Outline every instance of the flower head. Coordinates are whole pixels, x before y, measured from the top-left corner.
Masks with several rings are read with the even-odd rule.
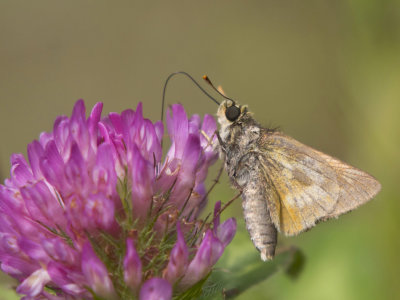
[[[182,105],[173,105],[167,115],[167,125],[171,145],[163,160],[161,143],[164,134],[163,124],[159,122],[153,123],[143,117],[141,103],[136,110],[126,110],[120,114],[112,113],[101,119],[102,103],[96,104],[86,119],[84,102],[80,100],[75,105],[71,117],[62,116],[57,118],[52,132],[41,134],[39,139],[28,145],[28,162],[21,154],[14,154],[11,158],[11,176],[0,187],[0,253],[1,269],[21,282],[16,290],[31,299],[91,299],[95,298],[114,299],[171,299],[172,295],[179,295],[207,275],[233,237],[237,227],[233,218],[219,224],[220,203],[216,205],[213,221],[208,223],[198,218],[206,203],[206,190],[204,182],[209,168],[218,158],[214,149],[216,124],[211,116],[206,115],[203,121],[196,115],[188,119]]]

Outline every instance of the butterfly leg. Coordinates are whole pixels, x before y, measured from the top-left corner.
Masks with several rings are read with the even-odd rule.
[[[224,142],[223,141],[217,129],[215,132],[215,133],[218,139],[222,152],[226,154],[226,143]]]

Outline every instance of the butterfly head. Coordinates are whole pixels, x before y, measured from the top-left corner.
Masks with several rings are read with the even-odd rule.
[[[220,105],[218,109],[217,114],[218,120],[222,127],[223,125],[228,126],[232,124],[233,123],[240,121],[247,113],[247,106],[243,106],[238,104],[238,103],[228,99],[229,100],[224,100]]]

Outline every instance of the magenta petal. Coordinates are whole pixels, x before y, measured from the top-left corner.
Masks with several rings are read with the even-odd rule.
[[[53,262],[50,262],[47,267],[48,273],[51,279],[51,281],[58,285],[64,291],[69,294],[75,295],[76,296],[80,296],[80,298],[85,298],[84,295],[89,293],[84,287],[86,284],[84,277],[79,273],[75,270],[70,269],[66,267],[61,264]]]
[[[127,245],[126,254],[123,262],[124,270],[124,279],[126,284],[134,290],[138,288],[141,282],[142,278],[142,264],[139,256],[137,253],[132,239],[127,239],[126,243]]]
[[[11,231],[26,236],[37,236],[42,233],[44,228],[40,226],[34,221],[22,213],[15,210],[11,215],[7,210],[7,215],[1,217],[0,223],[0,227],[6,226],[8,227],[12,227]]]
[[[195,114],[194,116],[193,114],[189,120],[189,134],[198,134],[199,130],[201,126],[201,119],[199,115]]]
[[[54,260],[63,263],[67,265],[73,265],[78,259],[77,251],[70,246],[66,244],[64,240],[58,237],[54,238],[44,238],[40,241],[43,248],[50,257]]]
[[[11,176],[13,183],[14,187],[21,187],[33,180],[33,175],[22,154],[13,154],[11,158],[11,162],[12,166],[11,171]]]
[[[30,164],[32,169],[33,175],[37,178],[41,177],[42,173],[40,169],[40,161],[44,153],[44,150],[42,146],[37,140],[34,141],[28,145],[28,147],[27,151]]]
[[[90,145],[90,141],[89,132],[87,127],[86,118],[85,114],[86,112],[85,106],[83,100],[78,100],[75,105],[70,119],[69,126],[70,133],[76,144],[78,145],[83,157],[87,158],[88,156]]]
[[[210,268],[216,263],[221,256],[224,250],[224,246],[220,240],[214,236],[212,238],[212,242],[211,244],[212,250],[210,262]]]
[[[133,213],[137,216],[146,216],[148,210],[150,206],[153,193],[154,169],[150,163],[144,159],[139,150],[134,146],[133,150],[131,166],[132,190]]]
[[[45,151],[43,158],[40,163],[40,168],[44,176],[49,183],[56,187],[59,191],[68,190],[70,186],[66,182],[64,173],[64,169],[65,165],[63,160],[60,154],[54,141],[50,141],[46,146]]]
[[[77,100],[73,108],[72,114],[70,119],[78,123],[82,123],[85,122],[85,113],[86,111],[84,102],[82,99],[78,99],[80,100]]]
[[[159,142],[161,143],[164,133],[164,127],[162,122],[160,121],[159,121],[154,124],[156,134]]]
[[[103,103],[99,102],[95,104],[91,111],[90,116],[88,119],[88,124],[90,124],[90,127],[95,127],[96,125],[100,120],[103,107]]]
[[[38,181],[35,185],[27,187],[21,188],[21,194],[25,201],[26,207],[30,214],[32,219],[40,221],[48,226],[55,227],[55,225],[64,226],[66,223],[61,205],[56,198],[54,194],[51,193],[48,187],[44,181]]]
[[[201,152],[200,142],[198,136],[194,135],[189,135],[183,155],[180,170],[179,172],[177,185],[179,185],[188,189],[192,188],[194,186],[195,174],[196,169]],[[183,197],[188,195],[188,193],[184,193]]]
[[[44,286],[50,281],[50,277],[47,271],[43,269],[39,269],[34,272],[19,285],[17,289],[17,292],[21,294],[25,294],[31,297],[34,297],[38,295],[42,292]]]
[[[236,232],[236,220],[233,218],[231,218],[227,220],[217,228],[217,236],[224,246],[225,247],[231,242]]]
[[[173,249],[171,250],[169,262],[166,271],[165,278],[172,284],[173,284],[184,275],[188,266],[188,262],[189,256],[188,248],[185,242],[183,234],[180,227],[180,223],[177,221],[177,241]]]
[[[144,283],[140,291],[140,295],[139,299],[142,300],[167,300],[171,299],[172,295],[172,288],[169,282],[163,279],[159,278],[152,278]]]
[[[112,283],[109,277],[107,269],[102,262],[96,255],[91,246],[87,241],[83,247],[81,263],[82,271],[87,281],[89,286],[98,296],[103,297],[107,299],[113,299],[115,296],[114,288]]]
[[[144,118],[143,120],[142,107],[142,103],[139,102],[131,124],[130,123],[130,128],[128,129],[132,138],[132,142],[136,138],[141,139],[144,137],[144,133],[141,133],[142,130],[144,130],[143,124]],[[139,147],[141,145],[137,145],[139,143],[135,142],[137,143],[134,142],[135,145]]]
[[[144,103],[140,102],[137,104],[135,117],[137,117],[141,119],[142,121],[143,119],[143,104]]]
[[[95,104],[87,121],[89,133],[90,135],[90,146],[92,149],[96,149],[97,147],[98,123],[100,122],[103,105],[104,104],[100,102]]]
[[[212,136],[214,141],[215,140],[217,139],[215,133],[215,132],[217,129],[217,125],[215,120],[211,115],[207,114],[204,117],[201,129],[202,129],[207,136],[211,138]],[[203,140],[204,142],[208,142],[209,141]]]
[[[48,142],[53,140],[54,138],[54,136],[52,132],[51,133],[47,132],[41,132],[39,136],[39,143],[42,147],[44,150]]]
[[[213,235],[211,230],[207,230],[202,242],[194,258],[190,263],[186,273],[180,284],[185,287],[190,286],[197,282],[201,279],[205,277],[211,270],[212,266],[215,264],[222,254],[224,249],[223,244],[215,237]]]
[[[65,116],[60,116],[55,120],[53,128],[53,136],[54,140],[53,140],[56,144],[61,150],[69,148],[71,140],[69,136],[69,119]],[[43,147],[47,146],[47,143],[42,143]],[[46,141],[48,138],[50,137],[46,137]]]
[[[185,172],[189,173],[193,176],[198,163],[198,161],[200,158],[201,151],[200,142],[198,135],[190,134],[186,142],[182,158],[182,164],[184,168]]]
[[[188,121],[187,116],[182,105],[173,104],[172,107],[172,117],[170,114],[170,109],[168,109],[166,115],[168,132],[170,133],[172,141],[175,145],[175,149],[174,153],[168,153],[168,156],[174,156],[178,158],[182,157],[189,131],[188,126]]]
[[[37,263],[30,263],[27,258],[22,258],[18,256],[14,256],[8,255],[6,256],[2,255],[1,260],[1,270],[6,273],[20,280],[24,279],[34,272],[36,270],[40,267]]]
[[[105,126],[104,122],[111,122],[112,127],[111,127],[116,134],[122,134],[123,130],[123,126],[121,116],[120,114],[114,113],[113,112],[108,114],[108,119],[103,120],[101,123],[104,127]],[[109,128],[110,128],[110,126],[106,126]],[[109,134],[109,132],[106,133]]]
[[[7,188],[3,186],[0,185],[0,197],[1,199],[0,204],[0,208],[3,212],[12,215],[10,216],[14,216],[19,213],[26,213],[24,201],[23,201],[22,197],[15,197],[15,192],[13,188]],[[0,217],[0,224],[2,220]],[[12,228],[12,226],[9,227]]]
[[[207,137],[207,139],[202,133],[200,136],[201,145],[203,148],[205,153],[206,159],[206,161],[210,164],[214,163],[217,159],[218,158],[218,154],[215,150],[215,146],[218,142],[217,137],[215,133],[217,129],[216,122],[214,118],[210,115],[205,115],[204,118],[201,130],[204,132]]]
[[[114,205],[113,201],[107,197],[100,193],[94,195],[90,195],[84,202],[84,218],[83,223],[87,229],[95,230],[99,228],[107,231],[112,229],[116,224],[114,212],[115,212]]]
[[[113,150],[112,145],[107,143],[104,143],[99,146],[97,153],[96,159],[96,163],[92,171],[92,179],[98,190],[102,191],[108,196],[115,196],[116,192],[115,188],[117,185],[117,176],[115,168],[115,163]]]
[[[94,224],[92,223],[96,221],[90,219],[85,216],[85,200],[79,195],[74,194],[69,197],[65,197],[64,199],[65,203],[65,209],[67,218],[70,224],[73,224],[74,228],[78,228],[81,229],[89,227],[91,227],[87,224]]]
[[[201,154],[201,149],[199,140],[198,136],[193,135],[189,135],[184,152],[181,165],[180,166],[178,177],[170,197],[172,202],[177,203],[179,209],[183,206],[186,200],[190,196],[191,192],[195,185],[195,177],[197,165]],[[191,208],[190,206],[185,209],[184,215],[186,215]],[[196,216],[197,212],[193,215]]]
[[[120,117],[121,131],[122,134],[127,147],[130,147],[132,144],[133,146],[134,131],[137,129],[133,124],[136,115],[134,111],[130,109],[129,109],[122,112]]]
[[[202,211],[206,205],[207,204],[206,191],[205,184],[203,183],[196,183],[188,205],[188,207],[191,207],[195,209],[196,213],[193,217],[197,217]],[[189,209],[186,211],[190,211]]]
[[[32,241],[32,240],[25,237],[20,237],[18,241],[18,245],[22,251],[34,261],[38,262],[39,263],[44,264],[48,262],[50,258],[47,254],[43,248],[39,243]]]
[[[144,135],[140,140],[143,141],[142,148],[142,154],[147,154],[147,159],[154,162],[154,158],[158,163],[161,159],[162,153],[161,145],[159,139],[158,139],[156,131],[153,124],[150,120],[146,119],[143,122],[144,130],[142,131]]]
[[[104,140],[104,142],[109,143],[111,142],[111,138],[107,128],[105,124],[101,122],[99,124],[98,122],[99,138]]]
[[[17,238],[14,234],[5,233],[1,233],[0,236],[0,248],[1,254],[5,252],[11,255],[18,255],[20,251]],[[2,217],[0,214],[0,218]],[[1,256],[0,259],[1,261]]]
[[[89,188],[90,188],[87,184],[89,180],[86,165],[83,157],[77,144],[73,144],[71,151],[71,155],[69,160],[65,165],[65,176],[67,181],[71,186],[75,187],[76,190],[81,192]]]
[[[195,283],[204,277],[211,269],[211,259],[212,249],[211,244],[212,234],[209,230],[204,237],[202,242],[193,259],[190,263],[187,271],[184,277],[180,283],[184,286],[189,286]]]
[[[121,114],[121,120],[124,126],[126,126],[127,127],[123,130],[129,130],[128,126],[132,125],[132,123],[134,120],[136,112],[131,109],[126,109],[128,110],[124,110]]]

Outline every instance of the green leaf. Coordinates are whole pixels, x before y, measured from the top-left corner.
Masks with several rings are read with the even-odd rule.
[[[206,284],[204,286],[202,296],[198,299],[232,299],[241,294],[253,286],[267,279],[272,275],[283,269],[290,277],[295,278],[298,276],[304,264],[304,256],[298,248],[290,247],[279,254],[271,261],[265,262],[261,261],[259,255],[248,255],[239,260],[228,270],[214,270]]]

